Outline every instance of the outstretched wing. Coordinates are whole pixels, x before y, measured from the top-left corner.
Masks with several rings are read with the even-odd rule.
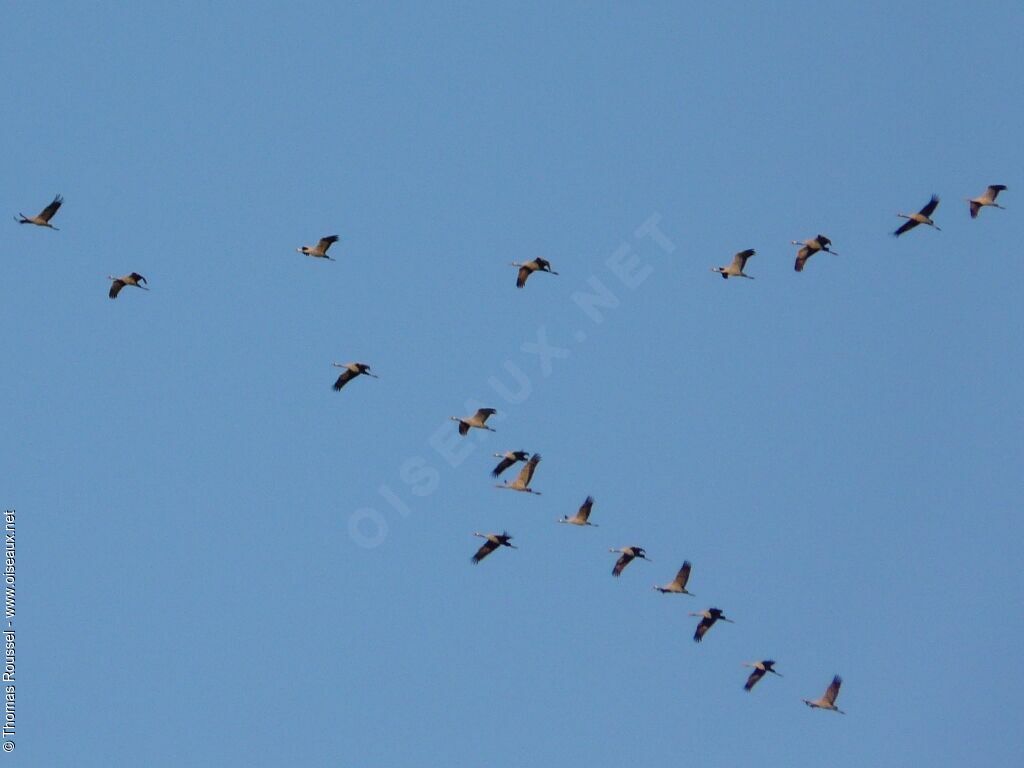
[[[514,457],[505,456],[492,471],[492,477],[499,477],[503,472],[516,463],[517,459]]]
[[[524,265],[519,268],[516,284],[517,288],[523,288],[525,285],[528,278],[533,270],[529,267]]]
[[[350,381],[358,375],[356,372],[346,368],[338,377],[333,386],[334,391],[339,391]]]
[[[841,676],[835,675],[823,698],[828,704],[833,705],[837,697],[842,683]]]
[[[1004,185],[998,184],[988,186],[987,191],[987,195],[994,203],[1000,191],[1004,191],[1008,188]]]
[[[528,488],[534,474],[537,465],[541,458],[539,454],[534,454],[521,470],[515,481],[515,485],[522,488]]]
[[[325,254],[331,245],[332,244],[338,241],[339,237],[335,234],[330,236],[324,237],[319,240],[316,249]]]
[[[500,546],[497,542],[488,539],[478,550],[471,559],[474,564],[477,564]]]
[[[795,271],[800,272],[802,271],[806,262],[813,253],[814,251],[810,247],[805,245],[798,252],[794,267]]]
[[[747,249],[734,255],[732,265],[742,271],[745,269],[745,265],[748,259],[755,254],[755,249]]]
[[[912,219],[909,219],[901,225],[893,234],[893,235],[897,237],[918,226],[918,222]]]
[[[460,420],[458,429],[459,433],[463,436],[467,435],[470,427],[468,423]]]
[[[920,211],[921,214],[925,216],[930,217],[936,208],[939,203],[939,199],[937,195],[933,195],[929,201]]]
[[[492,415],[496,413],[496,409],[492,408],[481,408],[475,413],[474,418],[480,420],[481,423],[486,423],[487,419]]]
[[[695,631],[694,638],[693,638],[697,643],[701,642],[704,636],[716,620],[712,619],[713,618],[704,617],[698,625]]]
[[[592,497],[588,495],[578,511],[577,516],[585,522],[587,522],[591,512],[594,501]]]
[[[758,668],[755,668],[749,676],[744,686],[745,691],[750,691],[753,687],[766,673],[766,671]]]
[[[59,194],[55,196],[54,200],[41,211],[38,217],[47,223],[52,218],[61,206],[64,199]]]
[[[120,291],[126,284],[123,280],[119,279],[114,280],[109,291],[108,295],[110,299],[116,299]]]
[[[977,218],[979,212],[982,206],[977,202],[972,200],[969,201],[970,213],[971,218]]]
[[[684,561],[675,578],[673,583],[677,585],[681,589],[685,589],[689,579],[691,570],[691,565],[690,561]]]
[[[625,567],[634,559],[634,556],[629,554],[623,553],[617,561],[613,568],[612,575],[616,577],[620,576]]]
[[[145,277],[136,272],[131,272],[130,277],[137,283],[147,284]]]

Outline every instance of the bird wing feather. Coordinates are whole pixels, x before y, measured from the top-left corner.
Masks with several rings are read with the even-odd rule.
[[[813,249],[805,245],[799,250],[796,258],[794,267],[795,271],[800,272],[802,271],[806,262],[813,252]]]
[[[338,241],[339,237],[335,234],[330,236],[324,237],[319,240],[317,246],[317,250],[325,254],[332,244]]]
[[[590,515],[594,501],[592,497],[588,496],[578,510],[577,516],[585,522],[587,521]]]
[[[736,254],[735,254],[732,262],[732,266],[736,267],[741,271],[745,270],[745,265],[748,259],[755,254],[755,249],[747,249]]]
[[[918,222],[912,219],[909,219],[901,225],[893,234],[898,237],[917,226]]]
[[[57,195],[52,202],[45,207],[40,213],[38,217],[44,221],[48,222],[62,205],[63,199],[60,195]]]
[[[629,554],[623,553],[617,561],[611,574],[616,577],[620,576],[625,567],[634,559],[634,556]]]
[[[521,288],[525,287],[526,282],[533,270],[528,265],[524,265],[519,268],[516,283],[517,288]]]
[[[498,542],[492,541],[489,538],[477,551],[472,557],[472,561],[475,565],[500,546]]]
[[[925,216],[930,217],[936,208],[939,203],[939,199],[938,196],[933,195],[929,201],[920,211],[921,214]]]
[[[684,561],[675,578],[674,583],[682,589],[685,589],[689,579],[691,570],[691,563],[688,561]]]
[[[833,705],[838,695],[842,682],[841,676],[835,675],[823,698],[827,703]]]
[[[351,370],[346,368],[338,377],[333,386],[334,391],[339,391],[350,381],[358,375],[358,374]]]
[[[750,691],[753,687],[766,673],[763,669],[755,668],[749,676],[744,686],[744,690]]]
[[[492,472],[492,477],[498,477],[511,466],[516,463],[516,458],[504,457],[497,465]]]

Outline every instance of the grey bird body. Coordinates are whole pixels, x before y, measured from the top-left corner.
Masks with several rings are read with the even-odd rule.
[[[338,235],[332,235],[321,238],[315,246],[303,246],[296,249],[296,251],[315,258],[321,258],[334,261],[327,253],[332,244],[339,240]]]
[[[473,564],[477,564],[494,551],[502,546],[512,548],[518,548],[509,542],[513,537],[505,531],[500,534],[492,533],[485,533],[473,532],[474,536],[486,539],[486,541],[477,551],[471,559]]]
[[[62,205],[63,200],[62,196],[58,194],[38,215],[29,217],[19,212],[18,217],[14,219],[21,224],[31,224],[60,231],[49,222]]]
[[[526,282],[530,275],[537,271],[546,272],[555,275],[559,274],[552,270],[550,262],[540,257],[524,263],[514,262],[511,265],[519,268],[516,285],[518,289],[525,287]]]
[[[1000,192],[1004,191],[1008,188],[1005,185],[997,184],[988,186],[985,193],[974,198],[968,199],[971,218],[976,218],[983,207],[993,207],[1003,209],[1004,207],[995,202]]]
[[[129,274],[119,277],[108,275],[108,279],[113,281],[108,294],[110,299],[116,299],[122,288],[127,285],[137,287],[147,291],[149,289],[144,285],[147,279],[135,271]]]
[[[664,585],[655,585],[653,588],[663,594],[669,593],[693,595],[685,588],[689,580],[692,566],[690,561],[686,560],[682,565],[673,581]]]
[[[841,714],[846,714],[836,706],[835,702],[842,684],[842,678],[836,674],[823,696],[816,700],[803,700],[805,704],[812,708],[819,708],[837,712]]]
[[[746,249],[746,250],[736,253],[729,265],[717,267],[712,267],[711,271],[719,273],[725,279],[732,277],[742,277],[752,279],[752,277],[744,272],[745,266],[749,258],[756,254],[755,249]]]
[[[802,272],[808,259],[816,253],[822,251],[836,255],[839,255],[830,249],[831,243],[830,239],[823,235],[819,234],[814,238],[802,241],[792,241],[790,243],[803,246],[798,251],[794,267],[795,271]]]
[[[471,428],[476,428],[494,432],[494,429],[486,425],[486,420],[497,412],[495,408],[480,408],[471,416],[461,417],[451,416],[450,419],[459,422],[459,434],[465,436]]]
[[[340,363],[336,362],[331,365],[344,370],[337,378],[333,386],[334,391],[339,391],[350,381],[360,375],[365,375],[374,378],[379,378],[376,374],[372,373],[368,364],[358,362]]]
[[[531,481],[541,457],[540,454],[534,453],[522,468],[515,480],[497,485],[498,488],[538,495],[542,495],[530,487]]]
[[[908,220],[896,230],[892,234],[897,237],[921,224],[931,226],[938,231],[941,231],[931,217],[940,201],[938,196],[933,195],[929,201],[919,212],[910,214],[898,213],[897,216]]]
[[[637,558],[651,561],[647,556],[644,548],[637,546],[630,546],[621,548],[612,548],[608,550],[611,552],[617,552],[621,554],[613,568],[612,573],[613,577],[619,577],[627,565]]]

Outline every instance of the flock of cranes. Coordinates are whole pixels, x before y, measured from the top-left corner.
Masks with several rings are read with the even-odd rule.
[[[501,460],[491,473],[496,478],[520,461],[526,462],[513,482],[500,484],[496,487],[540,495],[529,486],[540,459],[539,455],[520,450],[492,454]],[[507,531],[486,533],[474,532],[472,536],[487,539],[472,556],[471,563],[477,564],[502,547],[518,548],[511,543],[512,537]],[[717,622],[735,623],[720,608],[712,607],[688,615],[700,618],[692,638],[699,644],[708,632]],[[644,547],[632,545],[607,550],[619,555],[611,571],[613,577],[620,577],[628,565],[638,558],[651,562]],[[654,585],[653,589],[663,594],[682,594],[694,596],[687,588],[692,568],[691,562],[686,559],[671,582],[663,585]],[[598,527],[590,519],[595,499],[588,495],[574,515],[566,515],[555,522],[569,525]],[[774,670],[775,660],[761,660],[743,664],[754,669],[743,686],[748,691],[767,673],[783,676]],[[472,426],[483,427],[487,418],[495,413],[495,408],[480,409],[473,417],[450,417],[460,423],[460,434],[467,435],[471,422],[477,422]],[[833,705],[838,692],[837,676],[824,697],[814,701],[804,700],[809,706],[843,712]]]
[[[541,494],[530,486],[541,458],[540,454],[521,450],[493,454],[500,460],[491,473],[495,479],[519,462],[524,463],[515,479],[497,484],[498,488],[536,495]],[[896,213],[906,221],[892,233],[897,238],[921,224],[941,231],[932,217],[941,201],[935,194],[917,213]],[[831,239],[819,233],[812,239],[790,241],[799,247],[794,266],[796,272],[803,271],[809,259],[820,252],[838,255],[831,247]],[[470,560],[476,565],[502,547],[517,549],[508,531],[497,533],[474,532],[473,536],[486,539]],[[486,423],[497,411],[493,408],[480,408],[473,415],[449,417],[457,422],[459,435],[465,436],[473,429],[496,431]],[[756,253],[754,249],[746,249],[735,254],[730,264],[710,268],[724,279],[740,277],[754,280],[745,271],[747,262]],[[718,621],[733,623],[720,608],[712,607],[689,615],[700,618],[692,638],[699,644],[710,630]],[[378,378],[369,365],[361,362],[336,363],[332,366],[342,370],[332,386],[338,392],[359,375]],[[64,203],[59,194],[34,217],[19,213],[16,222],[57,230],[51,221]],[[671,582],[652,587],[662,594],[694,595],[687,590],[693,564],[686,559]],[[530,276],[537,271],[558,275],[546,259],[536,258],[525,262],[511,262],[517,269],[516,288],[524,288]],[[612,569],[612,577],[619,577],[634,559],[651,560],[643,547],[632,545],[608,550],[619,555]],[[983,194],[967,200],[972,220],[985,207],[1004,208],[995,201],[1006,188],[1004,184],[989,185]],[[835,704],[843,680],[836,674],[822,697],[814,700],[803,699],[808,707],[843,713]],[[149,290],[145,277],[135,271],[123,276],[107,276],[112,281],[108,296],[115,300],[125,286]],[[597,527],[590,519],[594,502],[593,496],[587,496],[575,514],[564,516],[556,521],[565,525]],[[753,669],[743,687],[748,693],[767,673],[782,677],[774,668],[775,660],[761,660],[743,664]],[[335,261],[327,252],[339,239],[338,234],[322,237],[315,245],[296,248],[297,252],[313,258]]]

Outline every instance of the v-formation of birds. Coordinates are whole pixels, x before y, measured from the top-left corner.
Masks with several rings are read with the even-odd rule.
[[[498,488],[540,496],[530,485],[542,456],[538,454],[520,450],[494,454],[501,460],[491,473],[496,478],[518,462],[525,462],[514,480],[501,483]],[[892,233],[898,237],[921,225],[940,230],[933,217],[941,199],[933,194],[928,202],[915,213],[896,213],[906,221]],[[831,249],[831,240],[822,233],[811,239],[790,241],[799,246],[794,265],[795,272],[803,271],[809,259],[819,251],[839,255]],[[502,547],[516,548],[509,532],[497,533],[473,533],[486,541],[471,558],[475,565]],[[458,423],[459,434],[465,436],[473,429],[495,432],[486,422],[496,411],[492,408],[481,408],[471,415],[450,417]],[[57,230],[51,221],[63,205],[63,197],[59,194],[35,216],[17,215],[16,222]],[[526,262],[511,262],[517,269],[516,288],[524,288],[531,275],[538,272],[558,275],[548,260],[539,257]],[[757,252],[753,249],[746,249],[735,254],[730,264],[711,268],[724,279],[740,277],[754,279],[744,271],[748,261]],[[985,207],[1004,208],[996,202],[1000,193],[1007,189],[1006,185],[994,184],[979,196],[967,199],[970,217],[974,220]],[[701,618],[694,632],[694,640],[699,643],[718,621],[733,623],[720,608],[712,607],[689,615]],[[342,370],[332,388],[338,392],[353,379],[361,375],[377,378],[365,362],[332,363]],[[632,545],[608,550],[619,555],[611,574],[617,578],[634,559],[650,560],[643,547]],[[663,594],[692,594],[687,589],[692,566],[687,559],[671,582],[653,588]],[[123,276],[107,276],[112,281],[108,296],[115,300],[126,285],[149,291],[146,278],[135,271]],[[803,700],[808,706],[843,713],[835,704],[843,680],[837,674],[819,700]],[[339,239],[338,234],[321,237],[315,245],[298,247],[295,251],[313,258],[335,261],[327,252]],[[749,692],[767,673],[782,677],[774,668],[775,660],[762,660],[744,664],[752,669],[743,688]],[[588,496],[574,516],[563,516],[557,522],[570,525],[596,527],[590,520],[594,499]]]

